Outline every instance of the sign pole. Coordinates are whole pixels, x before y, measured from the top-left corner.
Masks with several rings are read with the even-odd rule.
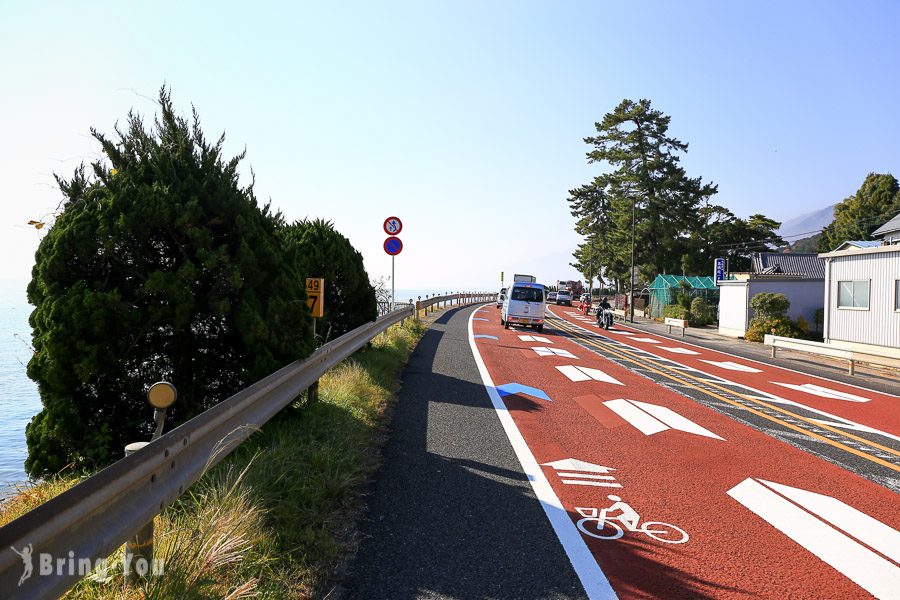
[[[385,241],[383,245],[385,252],[392,256],[391,277],[391,300],[390,307],[391,311],[395,310],[395,256],[401,252],[403,247],[402,241],[395,236],[402,231],[402,222],[397,216],[390,216],[383,222],[383,230],[390,236]]]

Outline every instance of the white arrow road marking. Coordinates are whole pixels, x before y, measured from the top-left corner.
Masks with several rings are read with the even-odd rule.
[[[539,342],[548,343],[552,344],[553,342],[549,339],[545,337],[539,336],[519,335],[520,340],[527,342]]]
[[[540,356],[554,356],[552,355],[560,356],[568,358],[576,359],[578,358],[566,350],[562,349],[543,347],[533,347],[532,349]]]
[[[616,469],[583,461],[576,459],[564,459],[556,461],[541,464],[541,466],[547,466],[559,471],[567,470],[568,471],[580,471],[594,473],[608,473]]]
[[[657,346],[657,348],[669,351],[675,353],[679,354],[692,355],[698,355],[699,353],[695,351],[686,348],[680,347],[675,347]]]
[[[647,343],[652,343],[656,344],[661,343],[657,340],[655,340],[650,338],[636,337],[632,337],[631,340],[634,341],[642,342]]]
[[[681,415],[665,407],[633,400],[619,399],[602,403],[647,436],[671,429],[724,441],[724,439]]]
[[[769,382],[777,385],[800,391],[805,392],[822,397],[861,403],[870,401],[870,399],[845,392],[843,392],[808,383],[800,385],[776,382]]]
[[[616,477],[609,475],[597,475],[585,473],[559,472],[559,477],[579,478],[599,480],[614,480]]]
[[[598,487],[621,488],[622,484],[614,482],[615,476],[605,474],[615,469],[574,459],[566,459],[542,464],[542,466],[548,466],[557,471],[562,483],[566,485],[576,485]],[[572,472],[570,471],[582,471],[582,473]],[[600,476],[596,473],[605,473]]]
[[[571,365],[565,366],[557,366],[556,368],[574,382],[594,380],[619,385],[624,385],[619,381],[602,371],[590,368]]]
[[[900,533],[837,499],[808,491],[766,481],[747,478],[726,493],[810,552],[877,598],[897,598],[897,592],[900,588],[900,567],[862,545],[860,541],[893,560],[900,561]]]
[[[562,483],[568,485],[577,485],[599,487],[623,488],[621,484],[613,482],[591,481],[580,480],[562,479]]]

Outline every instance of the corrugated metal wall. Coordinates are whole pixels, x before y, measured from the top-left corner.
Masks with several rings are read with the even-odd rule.
[[[801,314],[807,322],[811,332],[815,330],[814,324],[815,320],[815,312],[824,306],[824,280],[777,281],[761,279],[750,279],[750,298],[759,293],[782,293],[789,299],[790,305],[787,315],[795,321]],[[753,318],[754,310],[749,317]]]
[[[829,283],[829,308],[830,314],[829,339],[900,348],[900,313],[894,310],[894,282],[900,278],[900,252],[885,253],[833,258]],[[837,308],[838,296],[838,281],[871,280],[869,292],[870,299],[869,310],[846,310]]]

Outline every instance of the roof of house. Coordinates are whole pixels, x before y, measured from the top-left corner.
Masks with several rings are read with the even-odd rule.
[[[873,236],[886,235],[890,233],[900,232],[900,213],[899,213],[886,223],[877,229],[872,233]]]
[[[825,279],[825,262],[814,253],[787,253],[762,252],[752,254],[752,273],[759,275],[792,275],[801,276],[808,279]]]
[[[882,242],[878,240],[848,240],[839,246],[835,251],[845,250],[851,248],[868,248],[881,246]]]

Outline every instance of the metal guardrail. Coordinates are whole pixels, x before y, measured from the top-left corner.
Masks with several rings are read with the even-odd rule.
[[[420,296],[415,303],[416,316],[419,317],[419,311],[425,311],[425,315],[432,310],[450,306],[459,306],[472,303],[496,301],[496,294],[465,292],[456,292],[458,293],[429,297],[428,296],[423,300]]]
[[[900,356],[884,355],[838,347],[825,343],[765,334],[763,344],[772,346],[772,357],[775,358],[777,348],[806,352],[847,360],[848,364],[848,374],[855,375],[855,366],[857,362],[896,368],[900,368]]]
[[[392,325],[438,307],[492,301],[495,295],[482,293],[459,293],[428,298],[395,310],[322,346],[306,359],[292,363],[248,387],[164,435],[133,454],[122,459],[0,529],[0,597],[32,599],[58,598],[81,578],[76,561],[87,559],[94,563],[111,555],[135,533],[181,495],[210,468],[222,460],[241,443],[328,371]],[[22,581],[24,558],[14,550],[30,547],[30,563],[35,571]],[[40,561],[43,554],[52,557],[52,574],[42,574]],[[57,568],[57,560],[70,561],[70,556],[76,557],[74,570]]]
[[[459,305],[463,305],[474,302],[489,302],[496,298],[496,294],[461,292],[439,295],[426,295],[424,301],[420,295],[417,300],[411,299],[406,303],[399,301],[395,302],[394,307],[419,306],[417,310],[426,310],[435,306],[438,308]],[[385,314],[390,311],[391,307],[390,302],[378,301],[378,315]]]
[[[90,559],[92,564],[111,555],[137,531],[182,494],[211,467],[219,462],[255,431],[317,381],[323,374],[362,347],[375,336],[394,324],[414,316],[414,307],[406,306],[352,331],[319,348],[305,360],[295,362],[262,379],[152,442],[141,450],[120,460],[0,529],[0,596],[31,599],[58,598],[81,578],[77,565],[71,575],[68,566],[57,571],[56,560]],[[31,548],[32,575],[20,583],[25,560],[12,549]],[[53,572],[45,575],[40,571],[42,554],[52,557]]]

